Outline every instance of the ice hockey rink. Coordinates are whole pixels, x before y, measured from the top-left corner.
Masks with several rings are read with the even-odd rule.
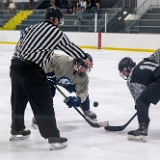
[[[54,105],[58,127],[61,133],[61,136],[68,138],[68,145],[65,149],[54,151],[50,151],[48,142],[40,136],[39,131],[31,127],[31,123],[33,115],[30,105],[28,104],[25,114],[25,122],[26,128],[31,130],[31,135],[29,139],[16,141],[9,141],[10,136],[11,114],[10,96],[11,92],[11,86],[9,74],[10,61],[13,53],[15,45],[0,44],[0,49],[0,160],[76,160],[150,160],[160,160],[160,103],[155,106],[151,104],[149,115],[151,119],[149,130],[149,134],[146,142],[127,141],[127,132],[131,130],[137,129],[138,126],[137,117],[122,131],[116,132],[107,131],[103,128],[93,128],[72,108],[69,109],[63,102],[64,97],[57,91],[56,97],[54,99]],[[134,108],[134,102],[126,85],[126,81],[119,76],[118,67],[118,62],[124,57],[131,57],[134,61],[139,62],[143,57],[147,57],[152,53],[142,52],[112,51],[113,50],[91,50],[85,49],[85,51],[91,54],[94,60],[94,66],[92,70],[89,74],[90,79],[89,92],[91,103],[91,110],[97,114],[98,122],[109,120],[110,125],[123,125],[134,115],[136,111]],[[100,105],[97,107],[93,107],[93,104],[96,100]],[[61,88],[64,93],[68,96],[71,95],[62,88]],[[56,51],[56,53],[65,54],[60,51]]]

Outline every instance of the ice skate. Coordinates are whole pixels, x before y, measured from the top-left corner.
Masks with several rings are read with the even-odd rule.
[[[60,138],[56,137],[50,137],[49,139],[48,137],[48,142],[50,145],[50,150],[56,150],[61,149],[67,147],[67,139],[66,138],[58,137]]]
[[[19,131],[11,130],[11,134],[10,141],[17,140],[22,140],[26,139],[30,137],[31,131],[29,130],[25,130],[25,129],[21,131]]]
[[[97,122],[97,118],[96,120],[97,117],[96,114],[92,111],[90,110],[86,111],[84,110],[83,112],[85,117],[89,120],[95,123]]]
[[[34,129],[38,129],[38,125],[36,120],[33,116],[32,123],[32,125],[31,125]]]
[[[148,140],[146,138],[148,134],[148,128],[146,124],[145,123],[141,123],[143,124],[140,124],[139,128],[136,130],[128,132],[128,138],[127,136],[128,140],[142,141],[145,142]]]

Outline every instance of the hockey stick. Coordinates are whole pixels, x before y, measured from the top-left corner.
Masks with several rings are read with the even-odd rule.
[[[125,129],[128,125],[135,117],[137,115],[137,111],[130,119],[127,123],[121,126],[111,126],[109,125],[104,127],[105,130],[112,131],[121,131]]]
[[[100,122],[99,123],[94,123],[88,120],[81,112],[81,111],[79,111],[79,109],[76,107],[74,106],[73,107],[91,126],[96,128],[104,127],[108,125],[108,121]],[[54,86],[60,93],[65,98],[67,98],[67,96],[62,92],[58,86],[55,85]],[[81,107],[81,106],[80,106]],[[81,109],[82,109],[82,108]]]

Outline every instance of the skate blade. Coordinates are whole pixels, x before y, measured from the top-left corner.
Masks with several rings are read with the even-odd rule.
[[[50,151],[55,150],[63,149],[63,148],[67,147],[67,143],[65,142],[63,143],[54,143],[50,144]]]
[[[22,140],[26,139],[30,137],[30,135],[25,136],[19,135],[13,135],[10,137],[10,141],[18,140]]]
[[[39,129],[37,124],[32,123],[32,125],[31,126],[35,129]]]
[[[87,116],[84,117],[89,120],[89,121],[93,123],[97,123],[97,119],[95,118],[93,119]]]
[[[147,141],[146,137],[148,136],[141,136],[143,135],[139,136],[128,135],[127,139],[133,141],[146,142]]]

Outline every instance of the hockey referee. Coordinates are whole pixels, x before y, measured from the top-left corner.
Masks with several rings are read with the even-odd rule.
[[[54,53],[54,49],[59,49],[63,51],[68,55],[75,58],[82,58],[87,65],[89,69],[92,68],[92,64],[83,50],[69,40],[67,36],[59,29],[59,25],[62,25],[64,22],[63,18],[63,14],[59,8],[53,7],[48,7],[45,12],[45,21],[34,25],[29,26],[23,31],[21,36],[15,48],[13,56],[11,60],[10,72],[11,80],[11,94],[12,116],[11,132],[11,136],[10,140],[21,139],[25,139],[29,137],[32,131],[26,129],[24,120],[25,110],[28,102],[29,102],[33,111],[36,120],[38,124],[39,129],[41,136],[48,140],[48,142],[50,145],[50,150],[59,149],[63,148],[67,146],[67,139],[60,137],[60,133],[57,127],[54,109],[52,96],[49,84],[47,80],[44,68]]]

